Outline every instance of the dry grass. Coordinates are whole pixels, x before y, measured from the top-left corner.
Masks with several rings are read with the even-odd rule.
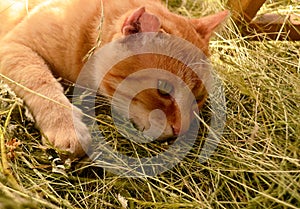
[[[214,155],[204,165],[197,162],[197,149],[174,168],[158,176],[137,179],[117,176],[86,161],[74,162],[72,164],[64,163],[65,169],[60,169],[50,157],[58,156],[55,150],[41,146],[39,132],[34,127],[34,123],[29,119],[21,102],[1,83],[0,110],[1,114],[0,139],[1,150],[0,165],[0,208],[120,208],[127,202],[127,208],[300,208],[300,90],[300,43],[263,40],[259,42],[249,41],[247,37],[241,37],[233,23],[229,23],[224,32],[219,34],[211,44],[213,65],[224,83],[227,103],[227,120],[224,134]],[[168,0],[174,11],[189,16],[197,16],[219,10],[222,5],[217,1],[188,1],[184,4],[179,0]],[[271,2],[262,11],[275,12],[292,9],[299,13],[292,1],[283,1]],[[116,143],[116,138],[121,136],[113,129],[103,126],[112,143]],[[109,122],[109,116],[101,113],[100,118]],[[127,143],[128,150],[135,146]],[[153,145],[151,149],[160,149]],[[146,152],[151,148],[147,147]]]

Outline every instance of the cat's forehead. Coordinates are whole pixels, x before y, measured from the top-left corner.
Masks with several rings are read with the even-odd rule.
[[[122,47],[118,47],[118,54],[131,52],[131,56],[129,56],[114,66],[113,70],[114,74],[123,79],[136,72],[147,69],[151,69],[150,73],[144,74],[138,78],[148,83],[149,82],[161,79],[167,80],[175,86],[181,86],[177,83],[183,83],[191,89],[195,89],[205,79],[205,75],[209,69],[207,68],[208,62],[204,53],[191,43],[181,38],[166,34],[156,33],[152,34],[137,34],[129,36],[121,40],[117,43]],[[162,73],[157,70],[165,71],[169,73]]]
[[[152,66],[154,66],[158,69],[162,69],[169,72],[175,76],[167,76],[171,82],[178,82],[180,81],[192,89],[200,83],[203,83],[202,80],[206,79],[208,73],[210,69],[209,64],[205,56],[202,57],[202,53],[199,60],[199,54],[190,53],[191,51],[182,47],[181,53],[180,57],[167,56],[163,55],[150,55],[148,61],[153,63]]]

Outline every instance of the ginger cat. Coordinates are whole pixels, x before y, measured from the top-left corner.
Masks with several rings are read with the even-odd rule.
[[[112,41],[135,33],[146,32],[161,32],[171,34],[182,38],[194,44],[208,56],[209,40],[215,30],[224,20],[228,16],[228,12],[224,11],[213,15],[198,19],[190,19],[172,13],[157,0],[38,0],[0,0],[0,73],[25,87],[46,97],[52,99],[49,100],[28,91],[20,86],[7,81],[13,90],[23,99],[35,118],[37,127],[42,131],[44,137],[48,139],[56,147],[70,151],[75,157],[84,155],[83,147],[87,147],[91,139],[88,129],[82,121],[80,111],[75,117],[76,127],[81,127],[76,134],[74,129],[72,108],[75,108],[64,95],[62,87],[53,75],[59,76],[76,83],[77,77],[84,64],[83,59],[88,52],[96,45],[100,20],[104,20],[102,27],[102,42],[100,47]],[[176,136],[181,130],[186,131],[193,117],[189,114],[184,118],[177,117],[178,109],[171,98],[167,97],[160,92],[152,90],[138,95],[130,110],[133,122],[141,130],[149,129],[149,112],[154,109],[159,108],[166,112],[168,122],[161,138]],[[199,102],[199,106],[203,105],[206,97],[200,81],[193,81],[187,74],[183,79],[188,83],[196,97],[200,95],[204,96]],[[108,75],[105,81],[114,80],[113,76],[117,73],[122,77],[131,73],[126,66],[117,66],[114,73]],[[109,96],[113,95],[115,83],[106,82],[99,91],[103,92]],[[134,58],[126,60],[134,71],[139,71],[138,62]],[[156,59],[148,55],[150,67],[157,67]],[[176,74],[176,63],[169,62],[170,71]],[[182,119],[185,127],[179,127]],[[151,78],[158,82],[163,82],[155,78]],[[85,144],[79,143],[80,138]],[[103,11],[105,17],[100,17]],[[60,105],[51,100],[57,101]]]

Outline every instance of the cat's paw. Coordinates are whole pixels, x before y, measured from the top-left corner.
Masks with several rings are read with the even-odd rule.
[[[42,130],[45,136],[43,137],[44,141],[48,141],[54,146],[59,149],[68,151],[75,157],[80,157],[85,155],[91,142],[91,136],[89,132],[88,128],[82,121],[82,116],[81,111],[77,108],[73,106],[73,111],[68,111],[68,114],[64,113],[58,114],[59,118],[56,118],[56,122],[47,127],[46,130]],[[68,117],[65,116],[68,115]]]

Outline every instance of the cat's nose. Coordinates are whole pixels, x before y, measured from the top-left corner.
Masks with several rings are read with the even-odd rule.
[[[187,134],[186,133],[189,129],[190,123],[186,122],[184,124],[178,123],[179,124],[174,124],[170,127],[172,127],[173,135],[174,136],[178,136],[183,134]]]
[[[181,129],[180,126],[172,125],[173,134],[174,136],[178,136],[179,134]]]

